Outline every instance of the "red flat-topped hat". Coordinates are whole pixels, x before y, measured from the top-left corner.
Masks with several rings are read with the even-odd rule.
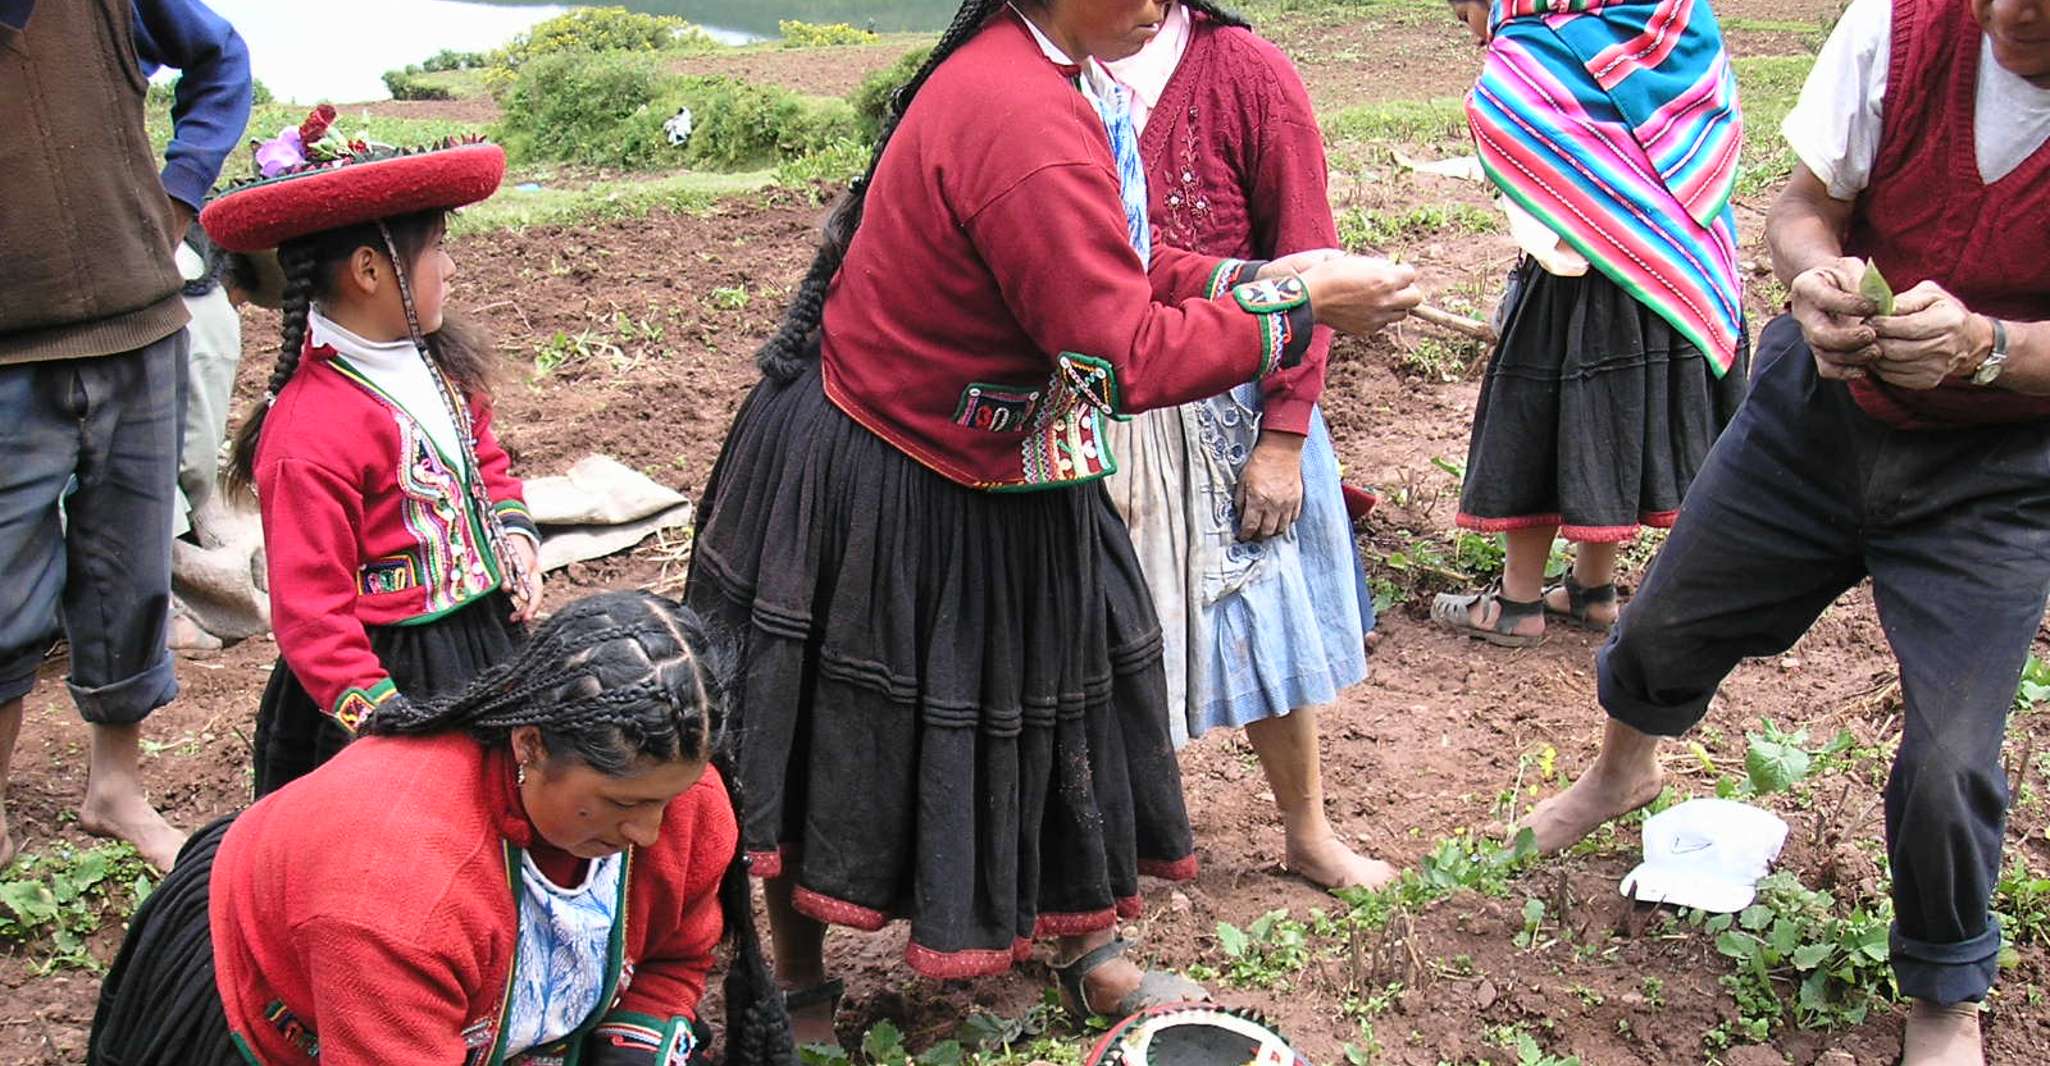
[[[256,144],[257,177],[234,186],[206,205],[199,220],[216,245],[231,252],[257,252],[309,234],[434,209],[454,209],[486,199],[498,189],[506,168],[504,149],[476,138],[453,138],[427,147],[395,148],[343,140],[330,129],[336,112],[323,104],[299,128],[282,130],[278,138]]]

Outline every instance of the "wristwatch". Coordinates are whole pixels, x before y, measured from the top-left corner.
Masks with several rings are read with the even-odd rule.
[[[2001,374],[2009,357],[2007,333],[2003,322],[1996,318],[1989,318],[1993,329],[1993,339],[1991,352],[1970,378],[1971,383],[1978,386],[1986,386],[1992,384]]]

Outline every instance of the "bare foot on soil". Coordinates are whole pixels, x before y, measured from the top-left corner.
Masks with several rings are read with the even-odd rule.
[[[1325,889],[1350,888],[1379,889],[1395,879],[1398,870],[1388,863],[1360,855],[1335,836],[1328,836],[1319,841],[1301,844],[1290,843],[1286,852],[1285,869]]]
[[[5,814],[4,808],[0,808],[0,873],[4,873],[18,853],[18,846],[11,835]]]
[[[1655,759],[1625,767],[1599,757],[1593,767],[1564,792],[1542,802],[1512,830],[1512,834],[1524,827],[1532,829],[1539,852],[1549,854],[1569,848],[1604,823],[1650,804],[1660,793],[1663,781]]]
[[[79,826],[92,835],[120,839],[133,845],[143,859],[160,872],[169,872],[188,835],[170,825],[139,791],[110,795],[97,794],[89,783],[87,799],[79,811]]]
[[[1904,1033],[1902,1066],[1984,1066],[1978,1004],[1968,1002],[1947,1006],[1940,1006],[1921,1000],[1913,1000]]]

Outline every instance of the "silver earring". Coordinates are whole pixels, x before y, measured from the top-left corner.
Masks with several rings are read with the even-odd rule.
[[[516,785],[523,787],[526,782],[527,769],[526,764],[522,763],[517,766],[516,773]]]

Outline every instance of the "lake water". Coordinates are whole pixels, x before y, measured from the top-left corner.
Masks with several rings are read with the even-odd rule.
[[[380,78],[384,71],[420,61],[444,48],[480,52],[498,46],[534,23],[577,5],[516,0],[461,2],[457,0],[351,0],[338,4],[296,0],[207,0],[211,7],[234,24],[250,46],[255,75],[280,99],[306,102],[375,100],[387,96]],[[779,19],[846,23],[882,31],[931,31],[943,28],[957,6],[956,0],[612,0],[613,4],[648,13],[680,16],[732,44],[776,37]]]

